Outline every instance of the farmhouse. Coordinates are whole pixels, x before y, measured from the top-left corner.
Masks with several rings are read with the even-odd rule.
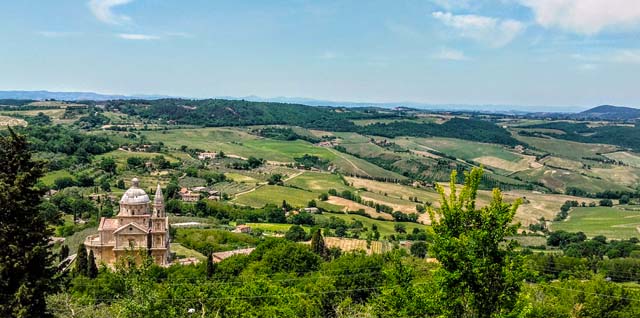
[[[153,203],[143,189],[139,188],[139,179],[133,178],[131,187],[124,194],[119,203],[119,214],[114,218],[101,218],[97,234],[88,236],[84,243],[88,251],[93,251],[97,261],[112,265],[125,257],[132,255],[140,262],[142,253],[131,253],[139,250],[149,254],[157,265],[168,265],[170,253],[169,236],[169,218],[165,215],[163,195],[159,183],[157,188]]]
[[[202,152],[198,154],[198,159],[202,160],[209,159],[214,159],[217,157],[217,153],[213,152]]]
[[[196,192],[193,192],[186,188],[181,188],[179,194],[183,202],[197,202],[200,198],[200,194]]]

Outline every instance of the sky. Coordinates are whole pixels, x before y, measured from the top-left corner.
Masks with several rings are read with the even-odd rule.
[[[25,0],[0,2],[0,90],[89,91],[116,94],[158,94],[200,98],[220,96],[302,97],[338,101],[369,102],[414,102],[436,104],[559,106],[591,106],[606,104],[640,107],[640,0],[349,0],[62,0]]]

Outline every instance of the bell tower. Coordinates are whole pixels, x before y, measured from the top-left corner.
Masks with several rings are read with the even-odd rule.
[[[153,216],[156,217],[165,217],[165,210],[163,194],[159,183],[158,183],[153,203]]]

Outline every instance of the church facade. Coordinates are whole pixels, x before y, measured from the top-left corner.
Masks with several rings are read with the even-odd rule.
[[[169,221],[165,213],[163,195],[159,183],[152,202],[144,190],[139,187],[139,179],[133,178],[131,187],[124,194],[119,203],[119,211],[115,218],[101,218],[97,234],[87,237],[84,244],[88,250],[93,252],[97,262],[101,262],[111,265],[128,256],[133,256],[139,261],[145,253],[151,256],[155,263],[159,265],[170,265]]]

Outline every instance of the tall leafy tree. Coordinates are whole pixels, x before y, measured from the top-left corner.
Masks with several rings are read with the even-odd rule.
[[[52,265],[54,257],[49,248],[49,236],[52,234],[38,208],[44,191],[34,186],[43,174],[43,163],[33,160],[26,138],[9,130],[8,134],[0,137],[0,197],[0,317],[47,317],[45,295],[51,290],[53,271]]]
[[[476,199],[483,172],[481,168],[475,168],[465,176],[463,189],[458,193],[455,183],[456,177],[455,170],[451,176],[450,193],[447,197],[443,186],[437,186],[441,199],[441,208],[436,212],[430,209],[430,216],[433,221],[434,239],[432,247],[432,255],[437,258],[441,265],[438,275],[446,316],[457,317],[495,317],[509,314],[514,310],[523,277],[522,259],[514,250],[516,243],[505,238],[516,234],[518,225],[512,222],[520,201],[511,205],[503,202],[503,197],[499,189],[494,189],[492,199],[488,206],[481,208],[476,208]]]

